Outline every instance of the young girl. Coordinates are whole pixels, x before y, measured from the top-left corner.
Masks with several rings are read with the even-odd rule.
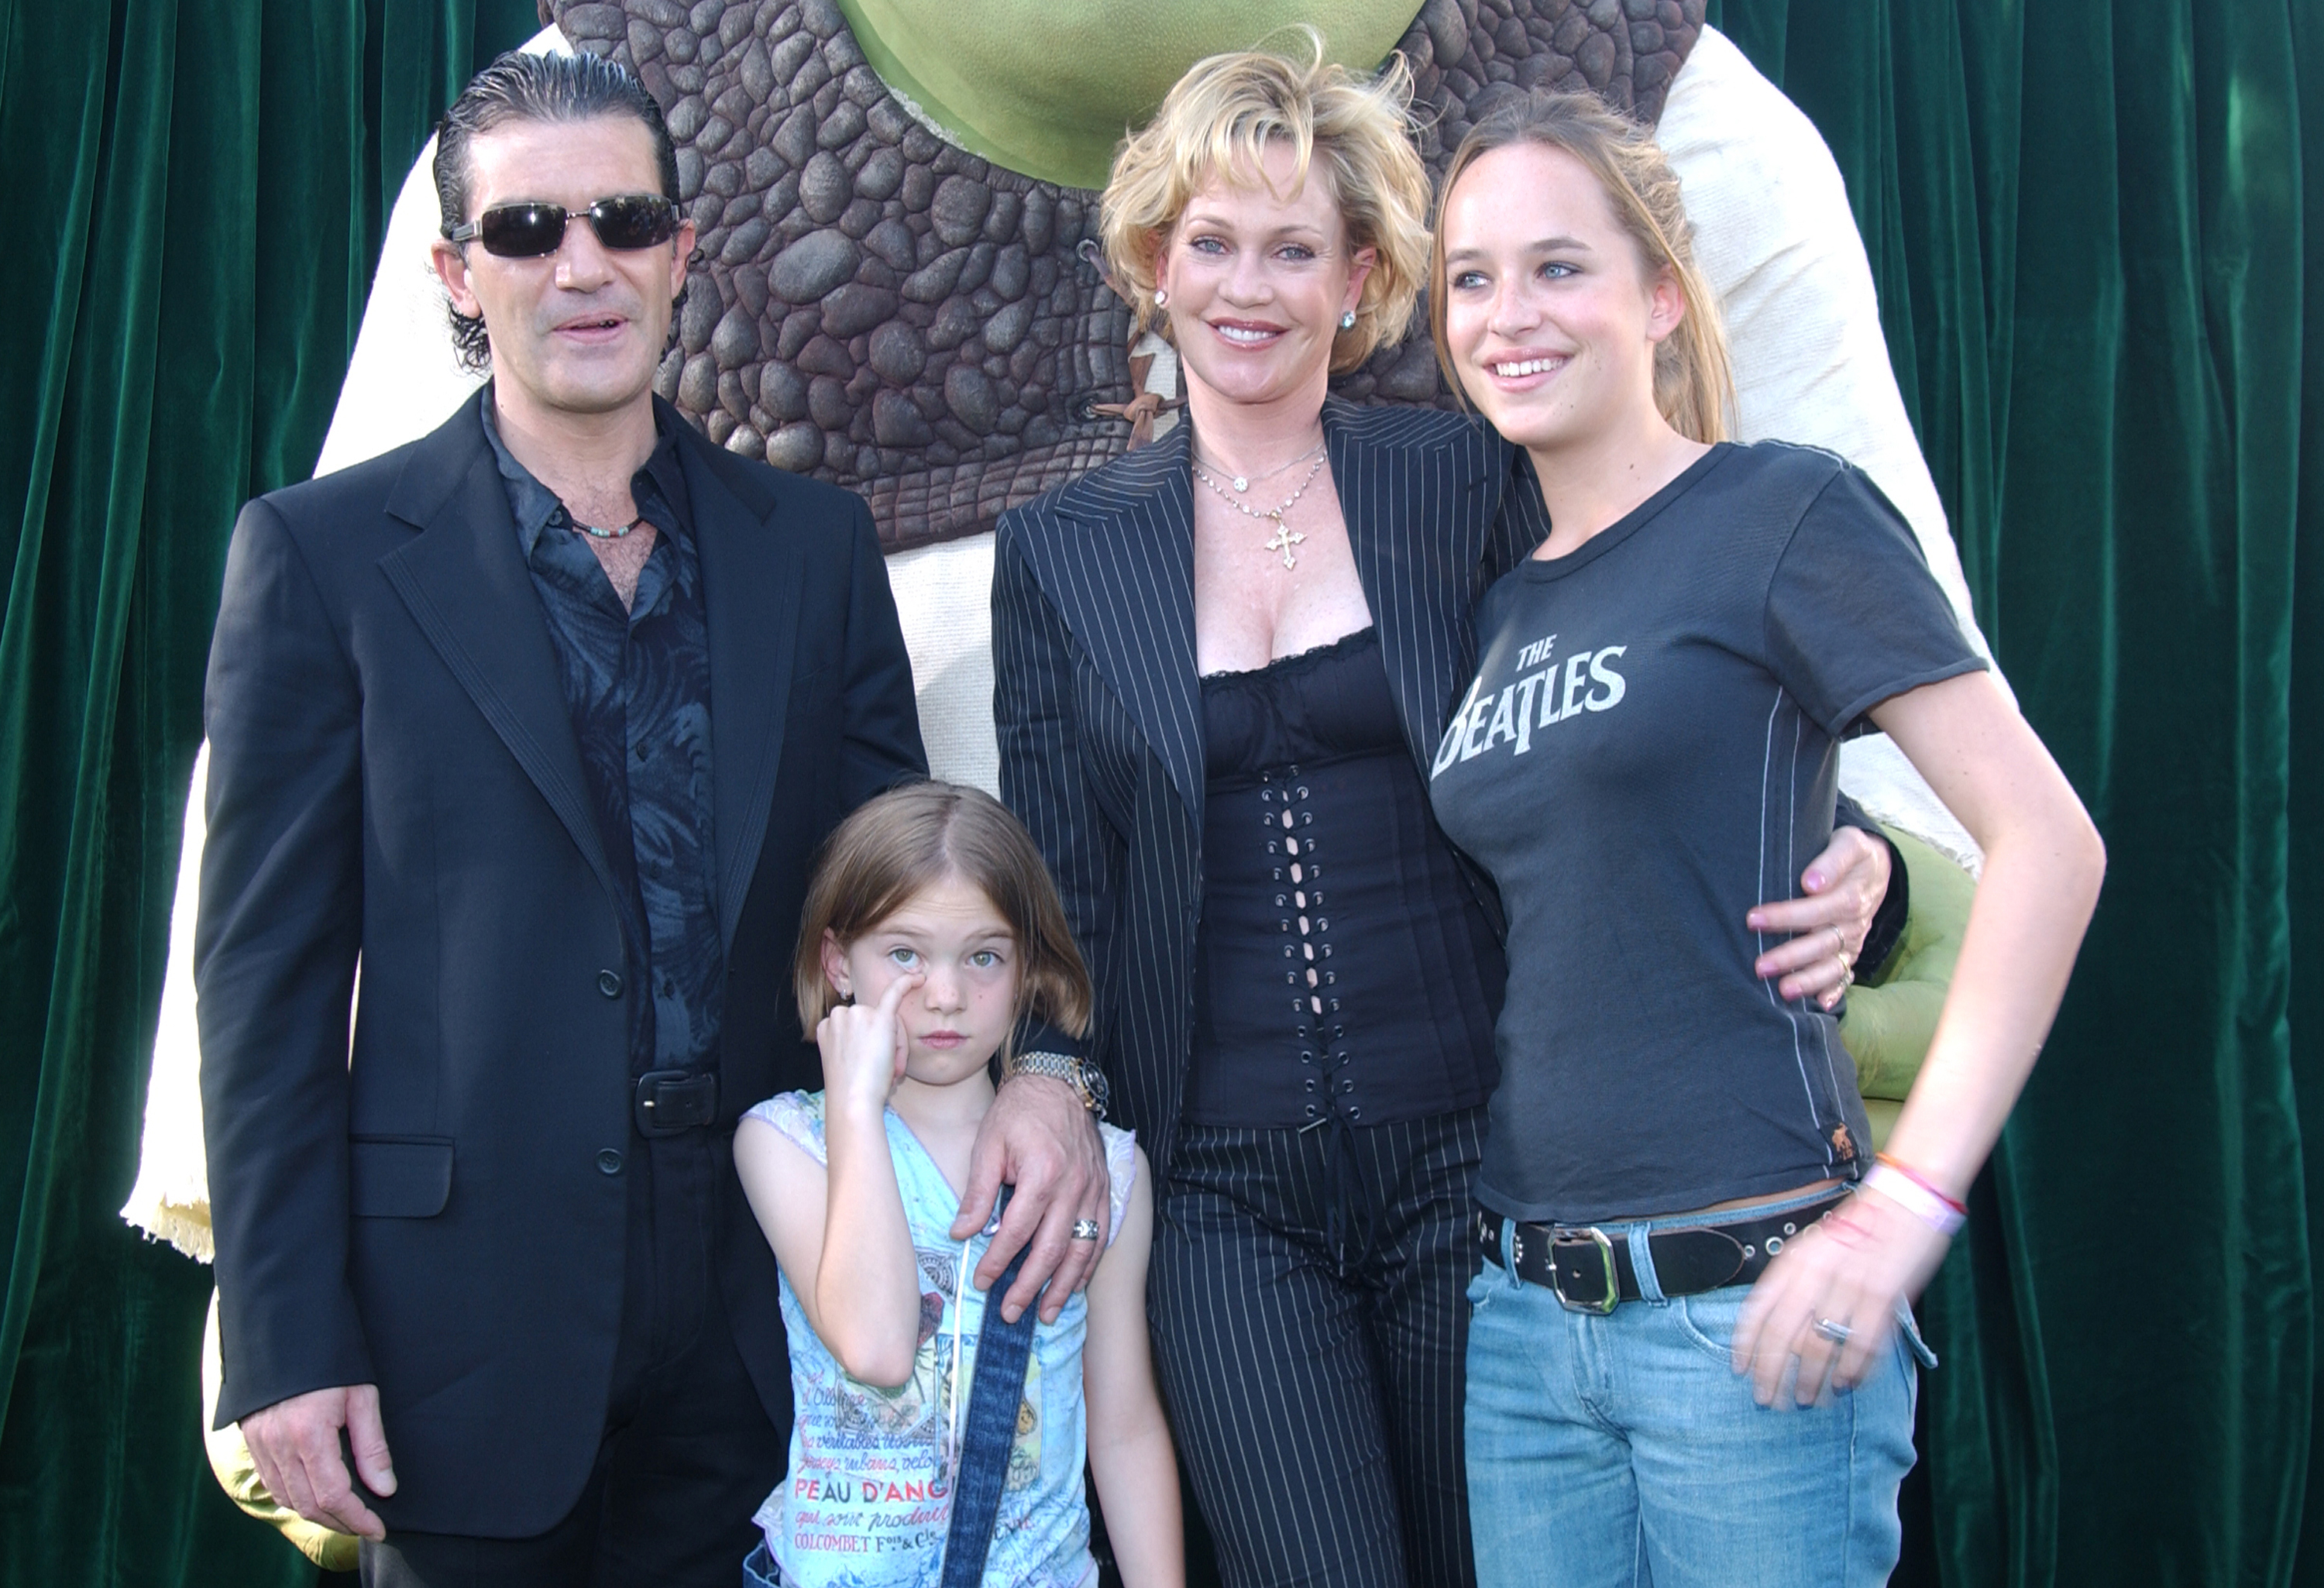
[[[927,781],[874,799],[829,839],[807,896],[794,972],[801,1016],[821,1048],[825,1091],[781,1094],[753,1108],[738,1127],[734,1158],[753,1209],[778,1257],[797,1408],[787,1478],[757,1514],[766,1539],[744,1567],[747,1583],[936,1585],[942,1571],[953,1487],[987,1298],[968,1283],[990,1233],[959,1244],[949,1238],[978,1125],[994,1099],[988,1065],[1026,1014],[1073,1031],[1086,1023],[1092,993],[1052,882],[1023,827],[996,802],[975,789]],[[984,1580],[1057,1588],[1095,1584],[1084,1486],[1084,1458],[1094,1473],[1118,1563],[1131,1588],[1183,1583],[1177,1482],[1171,1444],[1153,1380],[1143,1303],[1152,1213],[1146,1163],[1129,1133],[1102,1126],[1112,1181],[1112,1242],[1086,1290],[1036,1334]]]
[[[1508,914],[1508,993],[1496,1035],[1503,1069],[1478,1188],[1486,1263],[1472,1290],[1465,1430],[1479,1579],[1487,1584],[1883,1583],[1898,1556],[1897,1485],[1911,1463],[1914,1373],[1906,1300],[1933,1271],[2058,1005],[2103,872],[2101,845],[2069,784],[1965,642],[1906,525],[1864,476],[1828,452],[1721,439],[1731,397],[1717,315],[1692,263],[1677,181],[1645,133],[1588,97],[1539,97],[1487,117],[1455,152],[1441,204],[1430,299],[1446,371],[1489,422],[1530,456],[1545,540],[1480,605],[1478,673],[1434,759],[1431,797],[1446,833],[1494,874]],[[1766,883],[1829,836],[1838,740],[1866,718],[1890,734],[1984,848],[1986,862],[1945,1008],[1919,1079],[1878,1160],[1831,1017],[1805,1001],[1777,998],[1750,970],[1760,944],[1738,926]]]

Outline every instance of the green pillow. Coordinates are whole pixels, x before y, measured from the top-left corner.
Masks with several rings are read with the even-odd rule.
[[[1884,1144],[1926,1054],[1953,973],[1976,885],[1968,872],[1940,851],[1908,834],[1887,831],[1904,858],[1908,877],[1909,911],[1902,939],[1877,980],[1851,989],[1840,1034],[1856,1064],[1859,1089],[1865,1098],[1876,1149]]]

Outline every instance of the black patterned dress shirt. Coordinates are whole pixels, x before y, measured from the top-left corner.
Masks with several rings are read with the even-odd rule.
[[[714,873],[709,651],[690,507],[675,435],[666,430],[630,485],[637,510],[658,532],[627,611],[563,503],[512,457],[498,435],[493,400],[481,404],[484,429],[498,460],[523,555],[540,599],[600,829],[622,898],[630,984],[649,986],[650,997],[630,999],[632,1069],[706,1068],[715,1061],[724,971]]]

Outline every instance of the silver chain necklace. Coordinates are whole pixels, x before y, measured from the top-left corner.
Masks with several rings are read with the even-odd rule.
[[[1324,459],[1320,451],[1299,486],[1279,505],[1266,511],[1256,510],[1231,494],[1223,485],[1199,464],[1193,465],[1193,474],[1231,506],[1250,519],[1273,522],[1275,534],[1262,545],[1264,549],[1281,554],[1285,569],[1296,568],[1292,548],[1305,540],[1305,534],[1289,531],[1284,521],[1284,514],[1303,496],[1321,471]]]
[[[1256,475],[1229,474],[1228,477],[1237,494],[1246,492],[1251,485],[1268,479],[1313,457],[1323,449],[1325,442],[1320,439],[1314,446],[1275,467]],[[1204,466],[1198,458],[1194,464],[1197,468]]]

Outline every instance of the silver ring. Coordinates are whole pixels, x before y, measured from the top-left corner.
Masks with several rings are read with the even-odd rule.
[[[1093,1219],[1081,1219],[1074,1222],[1071,1231],[1071,1239],[1077,1242],[1095,1242],[1100,1238],[1101,1229],[1098,1222]]]
[[[1819,1317],[1812,1323],[1812,1330],[1818,1335],[1832,1343],[1845,1345],[1852,1336],[1852,1329],[1848,1324],[1827,1318]]]

